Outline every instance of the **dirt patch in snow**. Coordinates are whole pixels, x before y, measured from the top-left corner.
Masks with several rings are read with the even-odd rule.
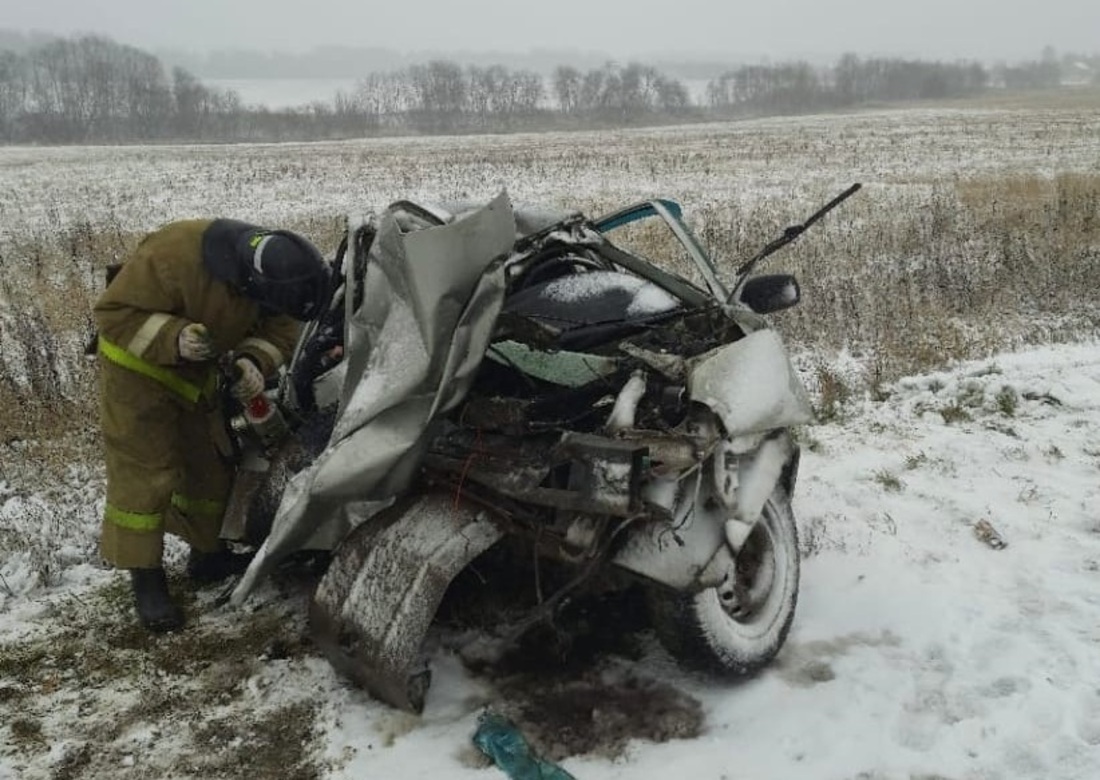
[[[490,707],[513,721],[540,755],[555,762],[576,755],[597,755],[613,759],[622,755],[630,740],[664,741],[695,738],[703,731],[705,719],[700,702],[672,685],[642,673],[638,661],[656,646],[639,591],[632,589],[596,590],[578,593],[500,652],[484,656],[484,634],[452,641],[473,673],[490,682],[495,692]],[[476,630],[496,637],[505,636],[536,607],[530,570],[508,572],[508,566],[498,559],[490,571],[484,565],[463,583],[460,577],[441,610],[450,622],[482,618]],[[551,570],[541,573],[547,594],[569,578]],[[488,616],[513,618],[492,625]]]
[[[48,777],[52,779],[199,777],[242,778],[289,776],[306,779],[322,777],[322,767],[314,755],[316,701],[278,695],[277,682],[280,671],[300,663],[312,651],[299,617],[304,608],[291,597],[248,615],[218,611],[216,590],[192,591],[178,579],[170,585],[191,621],[185,631],[159,637],[140,630],[133,613],[128,580],[121,573],[96,590],[61,598],[49,606],[51,630],[0,645],[0,720],[9,726],[0,748],[4,757],[26,777]]]
[[[557,679],[527,676],[506,679],[497,683],[504,699],[499,711],[514,721],[540,755],[554,761],[577,755],[598,755],[613,759],[622,755],[629,742],[637,739],[655,742],[693,738],[701,734],[704,718],[699,702],[668,684],[619,670],[593,669],[576,678],[561,677]]]
[[[215,587],[196,591],[181,577],[170,578],[171,589],[188,614],[188,628],[176,634],[150,635],[137,625],[127,576],[118,573],[96,588],[54,599],[36,627],[15,641],[0,642],[0,738],[0,756],[23,777],[77,780],[215,777],[231,780],[259,777],[324,778],[337,768],[324,757],[322,697],[304,680],[315,680],[322,653],[310,640],[306,621],[308,596],[320,570],[281,572],[249,610],[222,609],[223,591]],[[467,668],[491,693],[471,707],[490,708],[512,719],[538,753],[553,762],[575,755],[621,756],[631,740],[663,741],[696,737],[705,725],[700,703],[668,683],[641,672],[640,660],[656,647],[636,593],[612,590],[576,594],[489,660],[471,657]],[[477,598],[449,598],[429,641],[457,647],[493,641],[509,633],[536,602],[529,571],[511,584],[485,568],[470,575],[479,585]],[[550,593],[557,583],[549,571],[542,582]],[[409,714],[406,727],[414,730],[421,719]]]

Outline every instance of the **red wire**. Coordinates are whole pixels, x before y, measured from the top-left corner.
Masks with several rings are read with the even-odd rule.
[[[464,462],[462,470],[460,474],[458,483],[455,488],[453,508],[457,511],[461,499],[462,489],[468,472],[475,458],[482,453],[481,447],[482,437],[482,432],[480,428],[477,428],[475,441],[473,449]]]

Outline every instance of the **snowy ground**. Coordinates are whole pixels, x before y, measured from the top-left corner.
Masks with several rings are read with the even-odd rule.
[[[1082,780],[1100,777],[1100,522],[1100,345],[1038,349],[897,382],[884,399],[853,402],[835,419],[803,431],[804,456],[795,503],[806,555],[796,624],[777,663],[754,680],[733,686],[682,672],[650,642],[638,657],[607,655],[590,676],[614,688],[626,678],[650,680],[691,697],[701,705],[701,732],[696,738],[656,742],[638,739],[561,761],[579,780],[668,778],[850,779],[1005,779]],[[469,741],[484,706],[506,704],[500,685],[472,673],[442,649],[433,658],[435,678],[422,718],[396,713],[345,684],[301,636],[301,597],[292,584],[270,585],[241,613],[216,605],[214,592],[188,601],[193,623],[182,635],[149,641],[134,630],[123,580],[88,564],[95,532],[94,505],[77,534],[52,542],[60,551],[49,584],[38,580],[30,549],[0,561],[0,778],[310,777],[493,778],[501,771],[478,761]],[[27,532],[28,518],[48,524],[51,511],[71,511],[0,482],[0,528]],[[989,523],[1008,545],[998,550],[974,533],[979,520]],[[597,734],[616,714],[598,710],[578,726]],[[645,709],[632,714],[639,723],[658,715]],[[75,471],[75,484],[91,478]]]

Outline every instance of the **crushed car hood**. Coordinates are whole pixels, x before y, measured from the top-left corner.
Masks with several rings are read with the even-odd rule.
[[[463,400],[488,347],[506,289],[502,262],[516,238],[516,220],[506,192],[489,203],[445,225],[405,231],[391,209],[378,218],[377,235],[369,251],[360,306],[347,312],[345,341],[346,369],[336,422],[329,443],[318,458],[288,482],[269,534],[232,596],[234,604],[243,601],[255,586],[284,556],[301,549],[329,549],[408,486],[415,474],[431,421]],[[354,273],[347,273],[346,283],[354,283]],[[356,296],[346,295],[349,307]]]

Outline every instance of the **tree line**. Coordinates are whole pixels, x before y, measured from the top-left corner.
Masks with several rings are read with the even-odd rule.
[[[571,66],[558,66],[548,82],[538,73],[524,69],[512,70],[500,65],[463,67],[454,62],[439,60],[391,72],[374,73],[359,81],[353,93],[337,96],[337,114],[362,119],[369,131],[451,132],[461,130],[539,129],[569,121],[591,124],[627,124],[682,115],[692,108],[687,89],[682,83],[664,76],[653,67],[634,62],[623,66],[612,63],[583,72]]]
[[[0,49],[0,143],[88,143],[313,140],[388,134],[502,131],[614,126],[744,115],[805,112],[880,102],[937,99],[974,95],[994,85],[1021,88],[1057,86],[1064,65],[1048,47],[1039,61],[987,70],[977,63],[943,63],[844,55],[832,66],[816,66],[803,62],[740,66],[713,78],[695,100],[684,83],[642,63],[608,64],[584,70],[570,65],[557,66],[548,78],[532,70],[437,61],[367,75],[349,92],[292,109],[275,110],[246,105],[235,91],[208,87],[183,67],[167,69],[155,55],[95,35],[69,39],[50,39],[20,48]],[[1092,65],[1094,61],[1079,57],[1073,63]]]
[[[242,110],[239,97],[233,92],[210,89],[186,71],[176,67],[169,77],[159,59],[138,49],[93,35],[72,40],[55,39],[20,53],[10,50],[0,51],[0,140],[11,142],[70,143],[173,139],[216,139],[232,131],[226,120]]]
[[[181,66],[168,72],[158,58],[137,49],[97,36],[52,40],[21,51],[0,50],[0,143],[61,143],[183,141],[302,140],[393,133],[430,133],[464,131],[535,130],[558,126],[620,125],[684,116],[693,108],[685,85],[644,64],[609,64],[583,72],[567,65],[557,68],[549,82],[535,71],[494,66],[465,66],[443,59],[394,71],[368,74],[350,93],[338,93],[330,104],[320,100],[294,109],[276,110],[246,105],[235,91],[210,88]]]
[[[853,54],[846,54],[831,68],[817,69],[805,62],[784,63],[775,65],[748,65],[726,72],[708,84],[707,97],[710,107],[725,114],[750,113],[791,113],[860,105],[875,102],[895,102],[964,97],[980,93],[988,86],[990,74],[977,63],[947,64],[943,63],[879,58],[863,60]]]

